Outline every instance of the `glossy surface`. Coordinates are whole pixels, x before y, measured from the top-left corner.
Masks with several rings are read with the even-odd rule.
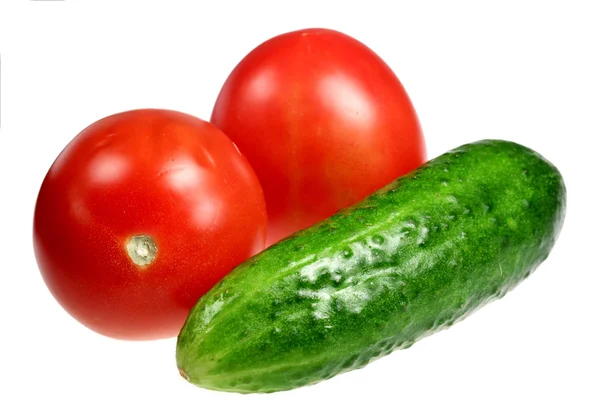
[[[492,300],[501,297],[528,276],[549,254],[561,230],[566,209],[566,192],[561,175],[555,167],[533,151],[514,143],[488,140],[465,145],[430,161],[424,166],[394,182],[353,207],[343,210],[329,219],[278,243],[239,266],[205,296],[192,311],[178,338],[177,361],[181,372],[191,383],[210,389],[241,392],[274,392],[315,383],[345,371],[363,367],[371,361],[395,350],[409,347],[417,340],[452,325]]]
[[[269,217],[268,244],[309,226],[360,200],[370,193],[425,162],[425,146],[418,119],[410,100],[398,78],[382,59],[362,43],[339,32],[323,29],[308,29],[284,34],[268,40],[249,53],[235,68],[225,83],[214,106],[211,121],[228,135],[246,156],[256,172],[264,191]]]
[[[179,112],[163,110],[136,110],[110,116],[93,124],[80,133],[59,156],[50,169],[39,192],[34,217],[34,248],[42,276],[55,298],[76,319],[101,334],[122,339],[153,339],[177,335],[190,309],[198,299],[232,268],[264,247],[266,231],[266,213],[264,199],[257,178],[245,159],[222,132],[209,123]]]

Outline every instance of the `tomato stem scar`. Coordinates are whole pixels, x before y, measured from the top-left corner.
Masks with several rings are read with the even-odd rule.
[[[127,242],[126,247],[127,252],[132,261],[137,265],[145,268],[152,263],[156,256],[157,250],[156,244],[150,236],[144,235],[131,236]]]

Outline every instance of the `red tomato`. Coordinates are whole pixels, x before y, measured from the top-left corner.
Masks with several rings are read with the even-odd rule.
[[[284,34],[270,39],[253,50],[237,65],[224,84],[213,110],[211,121],[233,140],[252,165],[263,187],[269,220],[267,245],[296,231],[307,227],[354,203],[398,177],[414,169],[426,160],[425,144],[417,116],[409,98],[397,76],[374,52],[358,41],[342,33],[324,29],[309,29]]]
[[[142,340],[177,336],[190,309],[200,297],[235,266],[265,247],[267,219],[263,194],[255,173],[233,143],[214,125],[189,115],[173,111],[147,109],[125,112],[104,118],[82,131],[59,156],[50,169],[40,189],[34,216],[34,244],[37,261],[45,282],[59,303],[74,317],[88,327],[104,335],[121,339]]]

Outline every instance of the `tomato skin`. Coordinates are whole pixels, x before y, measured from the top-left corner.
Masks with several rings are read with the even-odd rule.
[[[116,114],[100,120],[83,130],[60,154],[45,177],[38,196],[34,217],[34,248],[41,274],[54,297],[77,320],[100,334],[120,339],[144,340],[177,336],[190,309],[202,295],[235,266],[264,248],[267,222],[265,205],[261,187],[251,167],[230,140],[212,124],[189,115],[170,110],[144,109]],[[147,266],[136,265],[126,250],[131,236],[146,235],[153,239],[157,250],[154,260]]]
[[[263,43],[249,53],[234,69],[223,86],[214,106],[211,121],[231,138],[250,162],[258,176],[264,191],[269,219],[267,246],[296,231],[307,227],[354,203],[398,177],[412,170],[426,161],[425,145],[418,118],[411,102],[400,81],[383,60],[362,43],[342,33],[326,29],[306,29],[277,36]]]

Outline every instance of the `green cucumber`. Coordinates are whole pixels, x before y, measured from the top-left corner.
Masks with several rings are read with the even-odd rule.
[[[247,393],[280,391],[315,383],[343,372],[362,367],[371,361],[395,350],[409,347],[417,340],[450,326],[490,301],[501,297],[528,276],[549,254],[561,230],[566,209],[566,190],[560,172],[539,154],[516,143],[497,140],[485,140],[462,146],[428,162],[416,170],[398,179],[357,204],[316,225],[284,239],[238,266],[200,300],[190,313],[178,337],[176,359],[181,374],[193,384],[209,389]]]

